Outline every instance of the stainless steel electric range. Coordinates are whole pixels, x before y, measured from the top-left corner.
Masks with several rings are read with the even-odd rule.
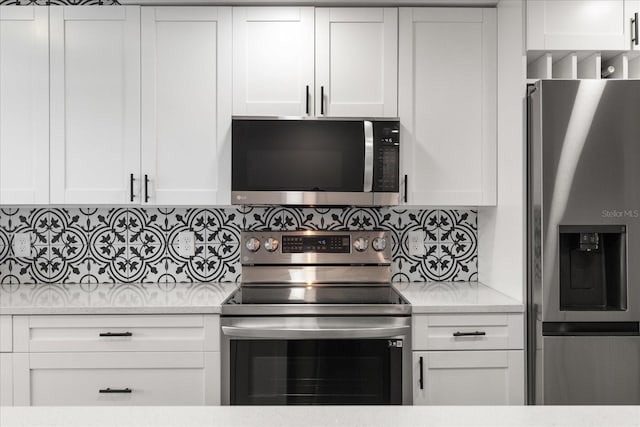
[[[241,287],[222,305],[222,366],[222,404],[241,405],[348,404],[411,404],[410,374],[410,305],[391,287],[391,235],[385,231],[279,231],[275,232],[243,232],[241,254],[243,281]]]

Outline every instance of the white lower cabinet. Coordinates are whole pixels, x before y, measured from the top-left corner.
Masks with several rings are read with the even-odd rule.
[[[524,405],[524,350],[511,351],[426,351],[413,353],[414,397],[414,405]]]
[[[524,320],[523,313],[483,313],[477,314],[462,313],[458,314],[444,314],[414,315],[412,320],[413,352],[412,360],[413,400],[414,405],[523,405],[525,388]]]
[[[0,406],[13,406],[13,357],[12,353],[0,353]]]
[[[220,352],[163,352],[141,353],[15,353],[14,358],[14,403],[18,406],[76,406],[133,405],[219,405],[219,374]]]
[[[13,353],[2,354],[0,396],[4,405],[29,406],[175,405],[180,406],[220,405],[220,373],[219,316],[215,315],[79,315],[13,316]]]

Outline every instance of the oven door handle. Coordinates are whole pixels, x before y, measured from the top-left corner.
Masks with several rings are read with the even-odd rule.
[[[330,339],[334,338],[338,339],[343,338],[389,338],[397,336],[410,334],[410,326],[355,328],[300,329],[290,328],[251,328],[227,326],[222,326],[222,330],[224,334],[231,337],[252,338],[279,339]]]
[[[373,189],[374,161],[374,144],[373,125],[371,121],[365,121],[364,122],[364,185],[363,192],[371,192]]]

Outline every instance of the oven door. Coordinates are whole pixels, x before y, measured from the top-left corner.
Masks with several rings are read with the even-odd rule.
[[[345,205],[356,204],[369,205],[373,203],[373,176],[374,158],[373,127],[371,121],[355,120],[308,120],[260,119],[234,118],[232,125],[232,204],[274,204],[293,205],[297,204],[318,205],[324,204]]]
[[[363,405],[373,404],[382,405],[410,403],[410,370],[409,351],[410,321],[408,317],[388,318],[363,317],[353,318],[331,318],[295,317],[255,318],[223,318],[223,385],[222,396],[223,404],[240,405],[294,405],[298,404]]]

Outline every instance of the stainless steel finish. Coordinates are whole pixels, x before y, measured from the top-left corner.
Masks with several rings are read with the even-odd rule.
[[[277,239],[269,237],[265,242],[264,245],[265,249],[269,252],[273,252],[277,250],[279,246],[279,242]]]
[[[354,241],[353,245],[357,252],[362,252],[368,249],[369,243],[368,239],[364,237],[359,237],[354,240]]]
[[[632,396],[637,396],[633,403],[640,404],[639,387],[640,377],[636,344],[624,344],[632,338],[616,336],[548,337],[542,335],[542,322],[601,322],[640,321],[640,263],[634,261],[640,259],[640,167],[640,119],[640,80],[588,80],[546,81],[538,81],[529,99],[528,313],[529,399],[531,403],[627,403]],[[559,229],[560,225],[625,225],[627,229],[627,310],[598,310],[567,311],[560,308],[560,282]],[[637,389],[625,398],[614,389],[616,381],[621,381],[619,391],[626,391],[623,380],[611,363],[624,362],[619,368],[628,381],[634,381]],[[599,354],[600,359],[593,359],[591,354]],[[632,364],[629,353],[636,354]],[[606,398],[602,390],[609,390]]]
[[[544,336],[543,340],[544,356],[544,397],[547,404],[573,405],[582,404],[598,405],[621,404],[638,404],[640,398],[640,336],[592,336],[550,337]]]
[[[232,116],[232,120],[247,120],[251,121],[268,120],[293,120],[316,121],[361,121],[396,122],[401,120],[397,117],[331,117],[309,116]]]
[[[390,244],[382,251],[369,250],[363,251],[351,251],[351,253],[319,253],[315,252],[301,253],[282,253],[282,244],[279,250],[272,252],[260,251],[254,252],[248,251],[245,247],[241,247],[241,262],[243,266],[243,278],[246,282],[246,272],[247,266],[260,265],[275,265],[287,268],[297,265],[340,265],[345,266],[369,264],[377,266],[382,265],[391,265],[392,256]],[[276,239],[282,242],[284,235],[297,236],[350,236],[352,243],[361,238],[371,241],[376,238],[383,238],[388,241],[392,238],[389,232],[380,230],[366,231],[313,231],[307,230],[290,232],[272,231],[247,231],[241,233],[241,240],[246,241],[251,238],[264,242],[271,238]],[[366,276],[357,281],[372,282]],[[350,278],[352,272],[348,269],[344,273]],[[380,280],[386,280],[383,276]]]
[[[297,284],[316,283],[323,284],[346,284],[361,283],[372,284],[376,283],[389,284],[391,277],[391,268],[388,264],[381,266],[281,266],[243,266],[243,283],[249,283],[254,284],[258,283]]]
[[[387,241],[385,237],[377,237],[373,239],[372,246],[374,250],[378,251],[382,251],[386,249],[387,245]]]
[[[250,252],[255,252],[259,250],[260,246],[261,243],[259,239],[252,237],[251,237],[245,240],[245,248]]]
[[[371,192],[373,188],[374,154],[373,125],[371,121],[366,120],[363,122],[364,128],[364,151],[365,155],[364,162],[364,185],[363,192]]]
[[[387,338],[393,340],[402,340],[402,377],[403,405],[412,405],[412,389],[411,372],[412,368],[411,355],[411,348],[410,317],[350,317],[287,317],[283,318],[273,317],[223,317],[221,321],[222,329],[227,328],[227,332],[234,333],[239,329],[277,329],[285,325],[304,330],[342,330],[357,329],[359,335],[365,327],[373,329],[386,329],[390,335],[382,334],[381,338]],[[221,340],[222,389],[221,398],[222,405],[230,405],[230,346],[231,340],[254,339],[269,339],[240,336],[231,336],[223,333]]]
[[[272,339],[337,339],[360,338],[386,338],[401,335],[406,335],[410,333],[410,318],[406,317],[362,317],[348,318],[330,317],[312,318],[306,317],[294,318],[271,317],[262,319],[248,318],[239,320],[233,319],[234,326],[222,326],[223,334],[232,337]]]
[[[411,314],[411,310],[410,305],[406,304],[384,305],[380,304],[370,305],[348,304],[256,304],[254,305],[227,305],[222,307],[222,316],[228,316],[326,316],[407,316]]]
[[[310,192],[288,191],[232,191],[232,204],[264,205],[292,205],[315,206],[382,206],[396,204],[399,197],[398,193],[352,192]]]

